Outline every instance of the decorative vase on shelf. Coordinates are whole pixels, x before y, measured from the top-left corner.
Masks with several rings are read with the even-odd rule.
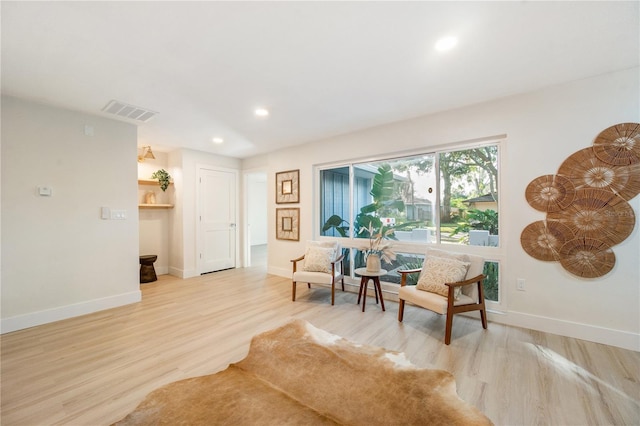
[[[381,264],[380,257],[377,253],[372,253],[367,256],[366,264],[366,268],[367,272],[379,272],[381,268]]]
[[[155,192],[151,191],[150,191],[145,194],[145,203],[148,204],[155,204],[156,202],[156,197]]]

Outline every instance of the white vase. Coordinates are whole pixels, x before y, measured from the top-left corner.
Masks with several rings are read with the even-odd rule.
[[[379,272],[381,268],[381,263],[380,258],[378,254],[369,254],[367,257],[366,266],[366,270],[369,272]]]

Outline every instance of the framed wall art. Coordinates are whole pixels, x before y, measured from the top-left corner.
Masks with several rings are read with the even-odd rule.
[[[299,216],[300,208],[276,208],[276,238],[282,240],[299,241]]]
[[[287,171],[276,173],[276,204],[299,203],[299,170]]]

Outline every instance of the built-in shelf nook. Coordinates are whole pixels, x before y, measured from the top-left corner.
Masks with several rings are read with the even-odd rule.
[[[138,205],[139,209],[171,209],[175,206],[173,204],[161,203],[155,203],[151,204],[145,203],[139,203]],[[159,181],[156,179],[138,179],[138,185],[159,186]],[[170,182],[170,185],[173,185],[173,182]]]

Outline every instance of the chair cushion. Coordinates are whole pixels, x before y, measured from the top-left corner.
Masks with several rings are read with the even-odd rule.
[[[331,273],[331,263],[335,258],[335,248],[328,248],[311,246],[306,249],[304,262],[303,271],[312,272],[316,272]]]
[[[448,305],[447,302],[447,298],[435,293],[420,290],[415,287],[417,286],[404,286],[399,289],[398,298],[410,303],[430,310],[440,314],[446,314]],[[455,306],[471,304],[476,302],[468,296],[460,293],[459,299],[454,301]]]
[[[318,272],[297,271],[293,275],[292,280],[295,282],[301,282],[321,284],[330,284],[333,282],[332,277],[330,273]],[[336,276],[339,276],[339,272],[336,270]]]
[[[306,243],[305,254],[305,258],[301,264],[301,269],[304,271],[305,267],[307,252],[312,248],[326,248],[333,249],[333,255],[330,261],[332,261],[337,258],[340,251],[340,246],[338,242],[334,241],[320,241],[308,240]],[[318,269],[311,265],[310,269]],[[330,272],[330,265],[328,266],[329,270],[326,272]]]
[[[472,263],[470,265],[465,279],[469,279],[482,274],[484,269],[484,258],[480,256],[469,254],[455,253],[428,247],[426,251],[425,263],[428,257],[432,256],[457,259],[462,261]],[[478,302],[478,289],[476,283],[461,287],[461,293],[470,297],[474,300],[474,304]],[[423,266],[423,272],[424,270],[424,264]]]
[[[424,269],[420,277],[416,286],[417,289],[438,294],[445,297],[448,297],[448,287],[444,283],[452,283],[462,281],[465,279],[470,263],[461,261],[453,258],[446,258],[430,256],[425,259]],[[460,291],[457,291],[458,294],[453,296],[457,300],[460,296]]]
[[[333,248],[337,252],[339,247],[339,243],[335,241],[320,241],[308,240],[306,243],[306,248],[314,247]]]
[[[450,259],[454,259],[458,260],[462,262],[469,262],[470,260],[466,254],[452,252],[436,249],[431,248],[427,248],[427,249],[420,276],[418,282],[426,272],[426,264],[427,260],[431,257],[436,257]],[[463,287],[458,287],[454,289],[454,298],[456,301],[459,297],[460,293],[467,293],[463,290],[465,290],[467,286]]]

